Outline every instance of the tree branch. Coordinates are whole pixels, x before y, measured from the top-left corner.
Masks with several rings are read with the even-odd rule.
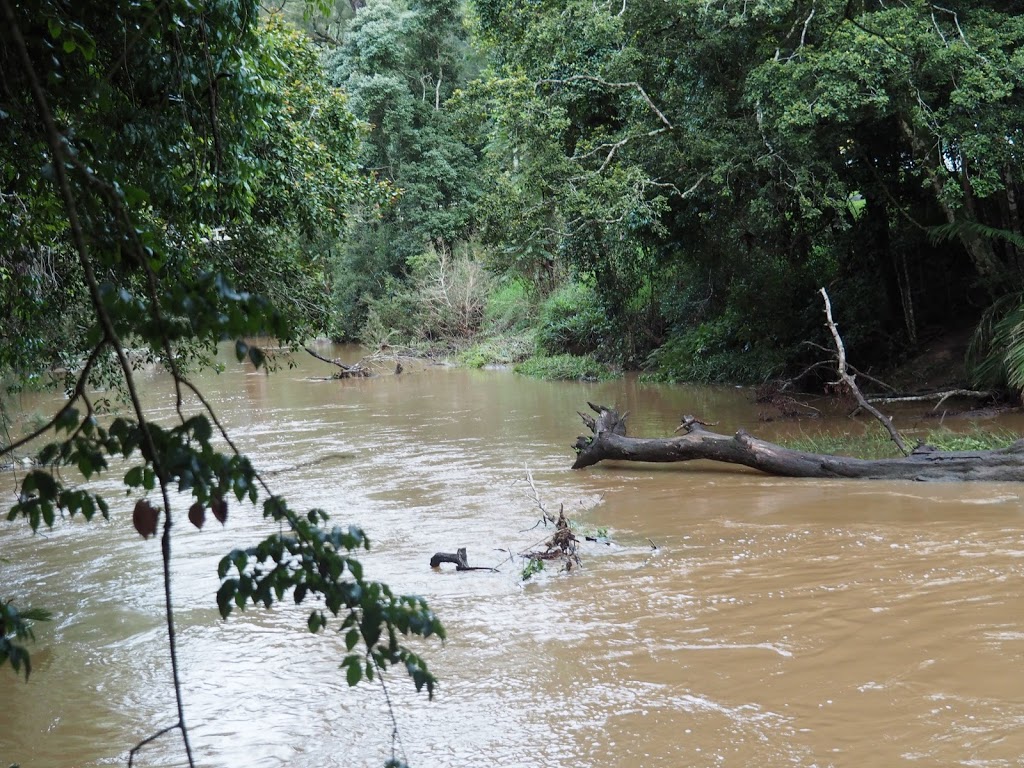
[[[606,87],[623,89],[624,88],[635,88],[650,108],[658,117],[668,130],[673,130],[674,126],[665,116],[662,111],[658,108],[642,86],[637,81],[621,82],[611,82],[592,75],[574,75],[564,79],[544,79],[537,82],[537,86],[544,84],[567,84],[572,82],[585,81],[595,82]]]
[[[79,398],[83,397],[89,374],[100,354],[107,344],[107,340],[105,338],[90,354],[79,376],[74,389],[66,404],[46,423],[28,435],[6,446],[0,447],[0,457],[10,453],[36,439],[52,428],[57,421],[70,409]]]
[[[134,763],[135,756],[141,748],[154,741],[166,734],[183,726],[180,722],[164,728],[136,744],[129,752],[128,768],[132,768]]]
[[[861,407],[877,419],[885,428],[893,441],[905,456],[909,455],[910,451],[902,437],[895,428],[891,419],[885,416],[867,401],[857,385],[854,376],[850,374],[847,366],[845,349],[836,325],[833,320],[830,300],[825,288],[823,286],[819,291],[824,300],[827,325],[831,333],[837,349],[837,368],[841,381],[847,385]]]
[[[9,0],[0,0],[0,7],[7,22],[42,122],[47,145],[50,151],[57,187],[65,207],[74,245],[95,312],[106,339],[115,351],[142,435],[142,439],[160,483],[164,506],[164,522],[162,540],[162,550],[165,602],[170,656],[178,719],[190,768],[195,766],[183,713],[183,704],[171,597],[170,574],[170,531],[172,523],[167,478],[153,440],[135,383],[130,362],[111,319],[103,304],[99,285],[90,260],[76,202],[67,173],[68,141],[57,130],[44,93],[36,75],[27,47]]]

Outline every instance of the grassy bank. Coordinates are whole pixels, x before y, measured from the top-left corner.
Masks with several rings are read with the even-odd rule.
[[[807,434],[778,441],[784,446],[796,450],[829,455],[839,455],[867,459],[898,457],[902,455],[887,434],[880,430],[861,434],[841,433],[825,433]],[[987,431],[975,426],[971,431],[962,433],[943,428],[928,431],[921,435],[903,435],[921,440],[926,444],[943,451],[968,451],[1003,449],[1021,437],[1006,430]]]

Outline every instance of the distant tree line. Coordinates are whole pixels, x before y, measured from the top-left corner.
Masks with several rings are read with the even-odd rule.
[[[813,354],[801,342],[824,339],[816,288],[829,285],[852,357],[865,365],[893,365],[936,334],[978,327],[974,372],[986,385],[1024,384],[1020,336],[1022,276],[1021,176],[1024,3],[722,1],[620,2],[477,0],[461,5],[414,0],[371,0],[339,25],[338,46],[328,45],[327,68],[368,130],[360,157],[364,171],[393,185],[399,200],[378,216],[362,216],[345,243],[335,274],[335,329],[359,339],[368,313],[382,297],[401,303],[421,254],[469,249],[494,279],[491,286],[524,280],[538,302],[568,283],[580,284],[603,326],[593,328],[591,349],[627,365],[650,367],[669,378],[754,381],[795,369]]]

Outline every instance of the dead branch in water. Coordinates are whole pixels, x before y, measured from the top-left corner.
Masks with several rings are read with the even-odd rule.
[[[861,407],[881,423],[904,456],[910,455],[910,451],[902,437],[896,429],[890,418],[885,416],[872,405],[866,399],[856,383],[855,376],[850,373],[847,365],[845,348],[832,316],[831,303],[827,291],[823,286],[820,290],[825,305],[826,321],[836,346],[837,354],[837,368],[840,379],[848,388]]]
[[[531,490],[531,496],[537,506],[542,514],[541,518],[530,528],[519,531],[522,533],[532,530],[543,524],[546,527],[549,522],[553,524],[558,521],[551,513],[547,511],[541,499],[533,479],[529,466],[524,464],[527,482]]]
[[[450,563],[456,565],[456,571],[483,571],[498,572],[498,568],[488,567],[477,567],[468,565],[466,548],[459,548],[455,554],[445,553],[435,553],[430,560],[430,568],[439,568],[442,563]]]
[[[522,557],[535,561],[547,561],[559,559],[564,562],[564,570],[570,571],[574,564],[578,567],[582,566],[578,553],[579,540],[572,531],[568,520],[564,514],[564,504],[560,509],[559,516],[555,524],[555,530],[551,537],[545,542],[545,549],[523,553]]]
[[[962,389],[953,389],[944,391],[915,395],[872,397],[868,398],[868,402],[883,404],[910,402],[924,402],[932,400],[938,400],[932,410],[936,411],[947,399],[956,397],[983,400],[993,399],[993,392]]]
[[[332,378],[339,379],[361,377],[369,377],[373,375],[371,371],[362,365],[362,361],[356,363],[352,365],[348,365],[337,359],[331,359],[321,355],[306,345],[304,349],[308,354],[321,361],[338,367],[339,371],[332,376]]]

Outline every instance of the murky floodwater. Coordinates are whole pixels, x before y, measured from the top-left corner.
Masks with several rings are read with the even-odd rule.
[[[940,485],[782,480],[709,466],[608,465],[572,473],[570,445],[581,429],[576,412],[588,399],[630,409],[633,434],[669,434],[683,412],[720,420],[719,431],[746,425],[769,437],[793,426],[759,425],[747,391],[650,387],[627,381],[597,385],[540,383],[505,372],[430,369],[369,380],[315,381],[328,367],[301,359],[299,367],[269,377],[234,367],[201,383],[242,448],[297,507],[319,506],[366,529],[376,545],[364,559],[371,576],[427,598],[449,627],[448,644],[426,643],[422,650],[444,682],[430,703],[396,672],[388,678],[404,756],[414,768],[487,764],[507,766],[1007,766],[1024,764],[1024,622],[1020,612],[1024,569],[1024,509],[1021,485]],[[29,684],[0,671],[0,764],[37,768],[125,764],[130,746],[175,720],[166,653],[158,541],[140,541],[115,475],[102,483],[120,501],[110,522],[70,522],[32,538],[24,523],[0,525],[0,596],[53,609],[56,621],[39,627],[35,670]],[[175,528],[174,588],[187,710],[197,761],[202,766],[379,766],[392,753],[387,704],[379,685],[348,689],[337,663],[345,652],[341,636],[307,634],[304,611],[286,606],[218,620],[216,563],[230,548],[255,542],[269,531],[257,512],[235,505],[227,527]],[[528,465],[542,502],[594,527],[607,527],[619,546],[585,550],[583,571],[521,585],[510,562],[498,574],[431,571],[429,555],[466,546],[473,564],[492,565],[542,539],[535,500],[524,476]],[[180,741],[172,734],[144,749],[136,765],[183,765]],[[146,378],[147,398],[169,418],[172,409],[164,381]]]

